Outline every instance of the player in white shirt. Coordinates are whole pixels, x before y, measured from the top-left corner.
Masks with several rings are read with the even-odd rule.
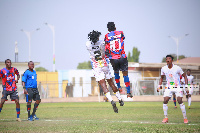
[[[191,74],[191,70],[189,69],[187,69],[187,74],[188,86],[188,90],[184,93],[186,93],[186,97],[188,102],[188,107],[190,110],[191,102],[191,96],[193,92],[193,80],[194,78]],[[184,80],[183,82],[184,78],[183,77],[182,82],[185,84]]]
[[[123,107],[124,103],[121,98],[119,91],[112,80],[112,76],[110,71],[109,68],[107,61],[105,57],[105,42],[99,40],[99,36],[102,34],[99,32],[94,30],[88,34],[88,39],[90,40],[86,42],[86,46],[88,51],[89,51],[90,55],[90,59],[91,61],[92,67],[96,80],[101,86],[104,92],[104,93],[108,99],[111,103],[113,107],[114,112],[117,113],[118,113],[118,109],[116,106],[116,102],[114,102],[107,87],[105,79],[106,79],[108,83],[111,87],[115,95],[118,99],[121,107],[122,105]]]
[[[159,92],[160,89],[162,89],[162,83],[165,75],[167,83],[165,89],[164,96],[163,109],[165,118],[164,118],[162,122],[165,123],[169,122],[168,121],[168,113],[167,115],[168,105],[167,107],[168,102],[174,92],[176,94],[177,100],[179,104],[182,111],[182,112],[184,119],[184,123],[188,123],[187,117],[186,114],[185,106],[182,100],[183,96],[183,89],[179,86],[181,86],[180,81],[180,76],[181,74],[184,78],[185,76],[185,81],[187,84],[187,78],[185,74],[179,66],[172,64],[173,58],[171,55],[167,55],[166,58],[167,65],[163,67],[162,66],[161,73],[161,77],[159,83],[159,85],[157,91]]]

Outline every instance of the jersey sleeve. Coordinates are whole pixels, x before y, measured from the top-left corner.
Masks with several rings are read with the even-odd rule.
[[[92,54],[92,49],[90,45],[91,42],[89,41],[86,42],[86,47],[90,55]]]
[[[27,72],[28,71],[25,71],[22,77],[22,82],[26,82],[27,80],[27,75],[28,77]]]
[[[105,43],[109,43],[108,34],[106,34],[104,39]]]
[[[184,73],[182,69],[178,66],[178,71],[179,75],[182,75]]]
[[[19,73],[17,69],[15,68],[14,67],[15,74],[18,75],[19,75]]]
[[[123,31],[121,33],[121,37],[124,41],[125,39],[125,37]]]
[[[110,57],[111,59],[112,57],[110,49],[110,43],[108,38],[108,34],[106,34],[104,39],[105,43],[105,57],[108,58]]]
[[[161,75],[165,75],[164,70],[164,68],[161,68]]]
[[[181,82],[184,84],[185,84],[185,78],[182,76]]]
[[[194,76],[192,76],[191,83],[194,84]]]
[[[3,72],[4,71],[0,70],[0,78],[3,77]]]

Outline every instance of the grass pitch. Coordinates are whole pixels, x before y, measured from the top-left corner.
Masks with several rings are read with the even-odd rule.
[[[120,112],[115,114],[110,103],[103,103],[91,102],[89,103],[42,103],[40,104],[36,113],[40,120],[31,122],[27,121],[26,104],[21,104],[21,116],[22,122],[16,122],[15,119],[16,117],[15,104],[4,104],[3,110],[0,114],[0,132],[82,132],[146,132],[200,132],[200,102],[192,102],[191,109],[187,109],[187,103],[185,103],[189,124],[183,124],[183,117],[179,106],[175,109],[172,101],[168,103],[168,114],[169,122],[168,124],[164,124],[161,122],[164,117],[162,107],[163,106],[162,102],[125,102],[125,105],[121,108],[117,102],[117,106]],[[32,106],[33,109],[33,103]]]

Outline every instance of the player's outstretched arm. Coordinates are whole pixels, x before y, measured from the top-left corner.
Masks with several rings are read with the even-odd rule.
[[[17,76],[17,80],[15,80],[15,83],[18,83],[18,81],[20,78],[20,76],[18,71],[15,67],[14,69],[15,73]]]
[[[27,75],[26,71],[25,71],[22,77],[22,85],[24,90],[24,94],[28,94],[28,93],[25,86],[25,82],[27,82]]]
[[[161,91],[159,90],[162,89],[162,83],[164,78],[164,74],[163,76],[162,74],[159,82],[159,85],[157,89],[157,92]]]
[[[186,84],[185,89],[188,94],[189,93],[188,86],[188,81],[187,77],[185,73],[183,73],[182,76],[184,77],[185,81],[185,86]]]
[[[28,93],[25,86],[25,82],[22,82],[22,85],[24,90],[24,94],[28,94]]]
[[[14,82],[18,83],[19,78],[20,80],[20,75],[17,75],[17,80]]]

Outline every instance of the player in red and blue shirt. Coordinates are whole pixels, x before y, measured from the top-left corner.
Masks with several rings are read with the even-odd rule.
[[[16,104],[17,118],[16,120],[19,121],[21,121],[19,117],[20,113],[20,109],[19,98],[17,90],[16,82],[17,84],[20,77],[19,73],[17,69],[13,67],[11,67],[11,61],[12,60],[8,59],[6,60],[5,61],[6,68],[1,69],[0,72],[0,78],[2,78],[2,85],[3,89],[1,101],[0,106],[0,112],[1,112],[3,105],[7,99],[7,97],[9,94],[11,99],[13,102],[14,100]],[[17,75],[17,80],[15,80],[15,75]]]
[[[114,22],[108,22],[107,26],[109,33],[106,34],[104,40],[106,44],[105,50],[105,54],[106,58],[109,58],[113,68],[115,77],[115,80],[118,87],[118,89],[122,91],[120,84],[120,80],[119,71],[122,71],[124,79],[124,82],[126,86],[127,92],[127,97],[133,97],[130,91],[130,83],[128,75],[128,62],[127,57],[124,50],[124,41],[125,37],[123,31],[116,31],[116,28]]]

